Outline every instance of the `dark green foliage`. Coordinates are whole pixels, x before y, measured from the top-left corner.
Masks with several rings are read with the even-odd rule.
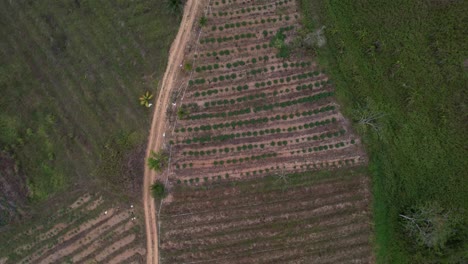
[[[171,13],[179,15],[182,13],[183,9],[183,4],[182,0],[165,0],[167,8]]]
[[[169,158],[168,154],[162,151],[157,152],[157,153],[152,151],[150,156],[147,162],[149,167],[157,172],[161,172],[163,170],[167,167]]]
[[[167,195],[165,187],[163,183],[159,181],[156,181],[155,183],[151,185],[151,193],[153,197],[157,199],[161,199],[165,197]]]

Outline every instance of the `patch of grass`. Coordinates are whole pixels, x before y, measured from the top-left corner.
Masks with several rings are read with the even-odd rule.
[[[371,124],[355,126],[360,130],[371,158],[370,167],[373,177],[375,235],[377,259],[379,263],[408,263],[453,262],[460,261],[467,250],[467,232],[461,229],[448,243],[449,247],[443,252],[437,252],[418,246],[405,234],[398,214],[426,202],[438,202],[445,210],[468,210],[468,205],[465,194],[468,187],[465,175],[468,168],[467,149],[463,145],[467,142],[466,95],[467,78],[465,64],[468,57],[466,46],[468,40],[463,21],[467,7],[464,1],[341,1],[303,0],[301,5],[306,29],[311,32],[325,24],[328,44],[323,48],[314,48],[322,65],[327,67],[335,84],[338,98],[343,105],[345,113],[358,123],[363,112],[379,116]],[[464,223],[468,223],[468,218],[465,212]]]
[[[88,184],[94,180],[97,171],[97,178],[108,177],[107,173],[118,174],[116,170],[98,170],[98,165],[104,163],[107,168],[120,167],[118,162],[134,148],[143,144],[148,130],[151,111],[139,106],[138,97],[146,91],[156,92],[157,79],[161,77],[166,65],[168,50],[178,26],[178,18],[169,13],[167,9],[162,8],[164,0],[154,1],[74,1],[60,2],[47,0],[39,2],[1,2],[0,7],[0,20],[2,35],[0,57],[0,89],[2,93],[0,100],[0,148],[15,157],[20,167],[28,177],[32,201],[41,201],[74,183]],[[122,134],[131,135],[136,141],[121,148],[112,144]]]

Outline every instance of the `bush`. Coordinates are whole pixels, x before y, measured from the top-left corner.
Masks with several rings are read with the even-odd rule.
[[[205,16],[202,16],[199,21],[200,26],[202,26],[202,27],[206,25],[208,20]]]
[[[161,172],[168,164],[168,155],[162,151],[157,152],[151,151],[151,154],[149,159],[148,160],[148,165],[149,167],[157,172]]]
[[[155,183],[151,185],[151,194],[154,198],[161,199],[165,197],[166,195],[166,191],[165,187],[163,183],[159,181],[156,181]],[[178,183],[180,183],[180,180],[178,180]]]

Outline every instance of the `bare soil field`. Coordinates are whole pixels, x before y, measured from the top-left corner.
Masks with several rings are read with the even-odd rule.
[[[191,37],[185,45],[184,61],[179,65],[180,73],[174,82],[177,86],[166,112],[169,123],[163,135],[165,142],[162,148],[169,156],[169,166],[161,176],[170,193],[158,207],[160,263],[365,263],[374,262],[370,241],[371,233],[369,184],[365,168],[367,157],[348,120],[341,114],[339,105],[334,97],[333,82],[313,58],[302,51],[291,48],[301,28],[297,3],[293,0],[265,1],[215,0],[206,5],[204,11],[206,22],[194,23]],[[286,56],[281,50],[285,42],[289,47]]]
[[[290,175],[283,179],[273,176],[242,181],[223,181],[207,184],[202,188],[196,188],[192,186],[178,185],[173,191],[173,202],[163,206],[160,217],[162,227],[160,236],[161,244],[161,263],[371,263],[372,259],[370,240],[370,226],[368,180],[359,168],[354,170],[344,169],[327,172],[310,172]]]
[[[40,226],[35,226],[28,230],[11,236],[9,242],[0,253],[1,263],[128,263],[132,262],[145,263],[146,251],[144,241],[141,209],[129,204],[113,202],[98,195],[85,194],[70,203],[68,207],[54,213]]]

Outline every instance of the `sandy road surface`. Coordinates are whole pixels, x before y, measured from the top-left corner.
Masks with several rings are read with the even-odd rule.
[[[178,33],[171,47],[166,71],[163,78],[159,95],[156,101],[154,110],[146,155],[146,161],[152,150],[156,151],[160,149],[164,140],[163,135],[166,125],[166,110],[170,100],[171,95],[175,85],[175,79],[180,68],[179,67],[183,60],[185,47],[190,37],[191,30],[196,16],[197,10],[202,7],[202,1],[198,0],[188,0],[185,7],[183,16]],[[143,192],[143,197],[145,216],[145,221],[147,240],[147,263],[155,264],[159,264],[158,253],[158,245],[157,222],[155,204],[150,192],[150,186],[155,180],[157,175],[154,171],[149,169],[145,162],[145,166]]]

